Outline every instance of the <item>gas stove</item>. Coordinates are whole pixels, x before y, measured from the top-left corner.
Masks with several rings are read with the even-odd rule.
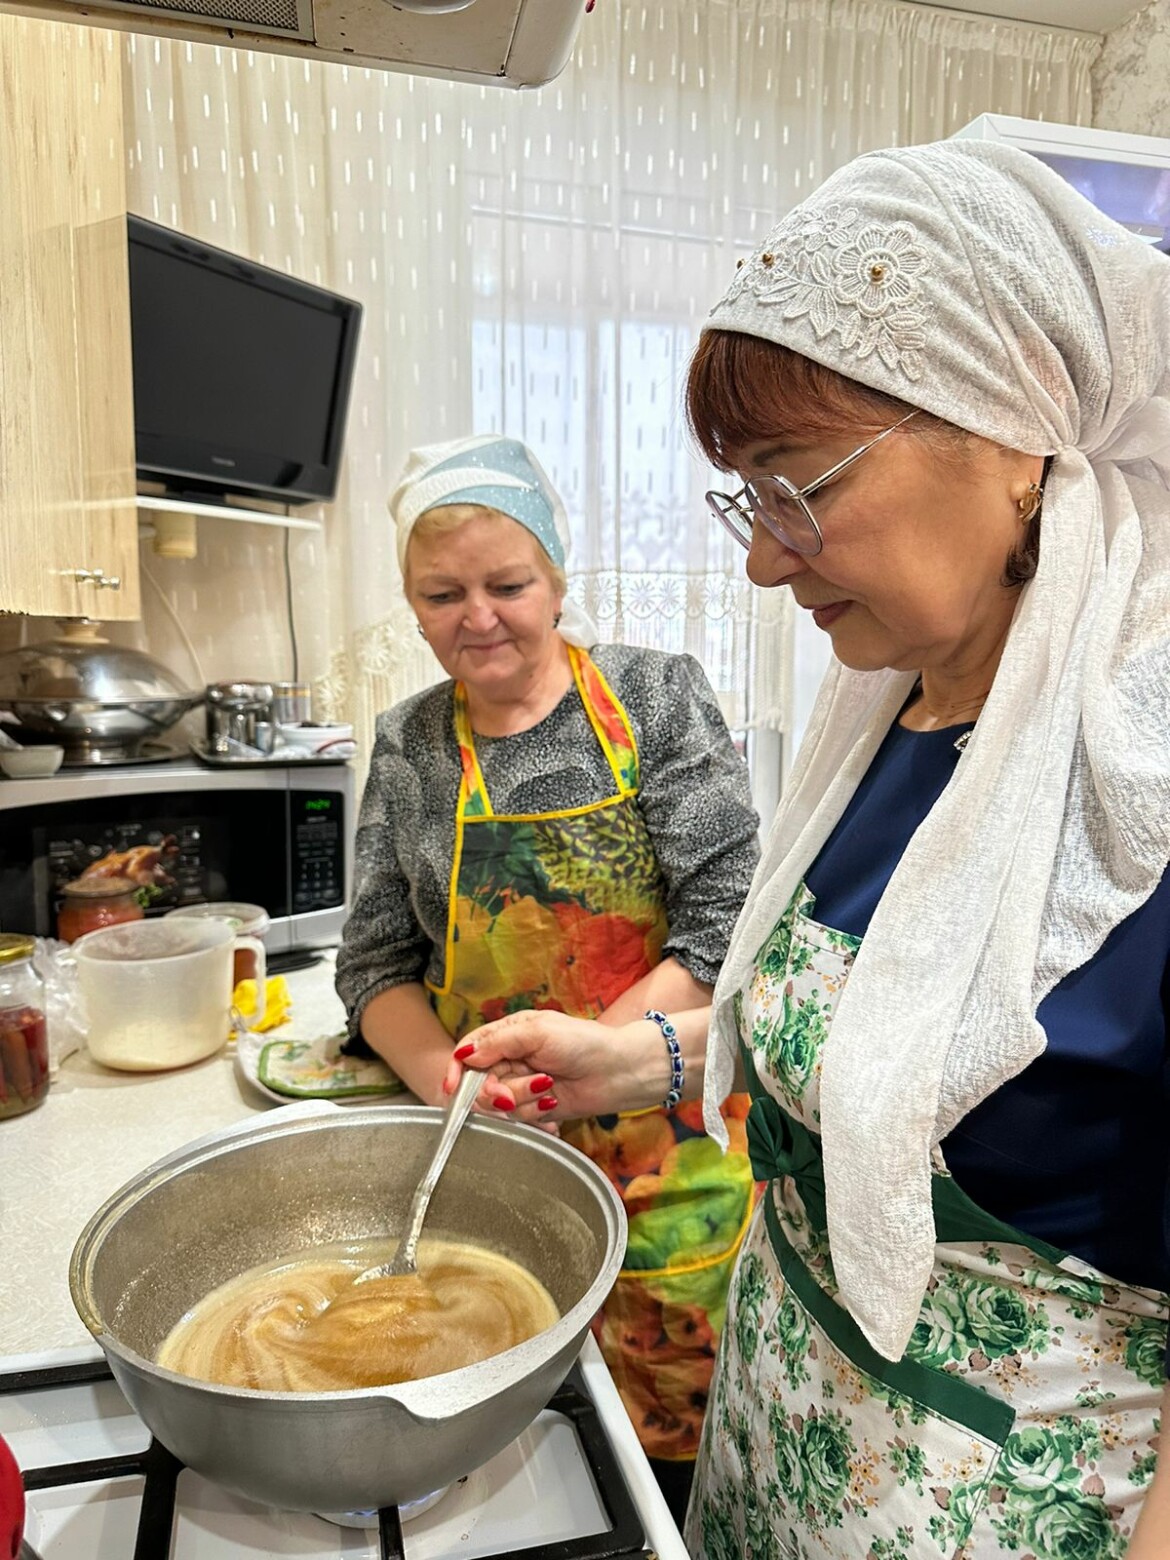
[[[184,1467],[156,1442],[126,1402],[97,1351],[83,1349],[0,1359],[0,1428],[25,1476],[28,1505],[26,1538],[41,1560],[406,1560],[476,1560],[516,1556],[528,1560],[686,1560],[685,1550],[594,1343],[589,1340],[568,1379],[529,1428],[493,1459],[437,1496],[407,1508],[333,1517],[273,1511],[220,1488]]]

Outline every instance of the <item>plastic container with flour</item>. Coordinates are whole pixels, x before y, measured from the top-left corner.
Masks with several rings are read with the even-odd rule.
[[[239,935],[227,920],[166,918],[109,927],[90,933],[73,945],[87,1021],[87,1046],[94,1061],[118,1070],[149,1071],[185,1066],[211,1055],[225,1044],[232,1026],[233,960],[237,949],[248,949],[254,956],[261,990],[267,973],[264,946],[257,938]],[[264,1015],[261,1002],[254,1017],[242,1021],[250,1028]]]

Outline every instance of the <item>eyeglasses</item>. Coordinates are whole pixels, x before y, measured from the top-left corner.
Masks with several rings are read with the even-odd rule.
[[[853,451],[812,482],[799,490],[783,475],[765,475],[749,480],[739,492],[733,495],[713,490],[705,493],[707,504],[729,533],[746,549],[751,548],[753,524],[758,519],[780,543],[791,551],[806,556],[816,556],[823,548],[823,536],[808,499],[898,428],[918,414],[916,409]]]

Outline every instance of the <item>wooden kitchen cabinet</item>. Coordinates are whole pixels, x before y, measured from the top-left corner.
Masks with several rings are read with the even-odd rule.
[[[118,35],[76,25],[42,21],[0,13],[0,463],[0,611],[123,619],[139,617],[137,522],[121,86],[121,45]]]

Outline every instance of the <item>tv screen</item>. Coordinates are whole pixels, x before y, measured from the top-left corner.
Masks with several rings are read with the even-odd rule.
[[[360,304],[131,215],[128,225],[136,458],[139,477],[163,481],[168,491],[213,501],[230,493],[301,503],[334,497],[361,316]]]

